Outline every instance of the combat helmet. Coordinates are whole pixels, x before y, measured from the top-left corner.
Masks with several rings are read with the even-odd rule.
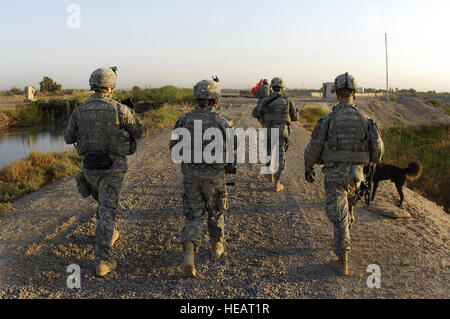
[[[207,80],[203,80],[199,82],[194,86],[194,99],[197,100],[212,100],[219,99],[221,96],[221,91],[217,81]]]
[[[91,75],[90,77],[89,84],[90,85],[92,89],[101,88],[115,88],[117,79],[117,67],[112,67],[108,68],[99,68],[94,71]]]
[[[285,88],[284,81],[280,77],[277,77],[273,78],[271,82],[270,87],[278,87]]]
[[[339,75],[335,80],[331,92],[334,93],[338,90],[343,89],[347,89],[352,90],[356,92],[358,90],[358,86],[355,79],[353,75],[350,75],[347,71],[347,73]]]

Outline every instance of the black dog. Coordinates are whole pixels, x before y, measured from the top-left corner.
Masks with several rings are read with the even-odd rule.
[[[413,181],[416,180],[420,177],[422,173],[423,167],[420,163],[414,162],[409,164],[407,168],[403,169],[392,165],[384,164],[379,165],[376,167],[376,171],[373,178],[373,189],[372,196],[371,200],[374,200],[379,182],[385,180],[390,180],[395,183],[395,185],[400,196],[400,200],[398,206],[402,207],[404,199],[403,188],[406,182],[406,178]]]

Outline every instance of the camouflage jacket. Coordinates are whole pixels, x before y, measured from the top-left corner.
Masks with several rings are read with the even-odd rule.
[[[305,164],[305,169],[308,171],[312,170],[315,164],[325,164],[325,166],[332,166],[336,163],[368,164],[372,162],[380,162],[384,151],[384,145],[379,131],[375,122],[357,109],[354,104],[340,103],[333,108],[332,112],[319,120],[312,134],[311,140],[306,149],[304,154]]]
[[[128,106],[121,104],[112,98],[111,94],[94,93],[91,98],[78,106],[72,113],[66,124],[64,131],[64,139],[67,144],[74,144],[79,154],[83,156],[90,153],[105,153],[109,154],[113,161],[113,169],[127,171],[126,155],[130,154],[130,147],[133,139],[137,139],[141,138],[144,131],[144,124]]]
[[[265,126],[270,127],[271,124],[285,124],[289,125],[293,121],[298,121],[299,117],[299,112],[295,104],[289,96],[284,95],[277,92],[273,92],[270,96],[264,98],[259,102],[258,106],[253,109],[252,114],[253,118],[262,118]]]
[[[195,143],[200,141],[194,140],[194,134],[190,125],[191,119],[194,118],[198,119],[202,117],[202,125],[206,125],[206,128],[211,127],[218,127],[222,133],[223,139],[223,145],[224,163],[210,164],[204,162],[200,163],[182,163],[182,173],[190,173],[195,175],[202,174],[210,175],[219,170],[233,171],[236,166],[236,136],[232,125],[230,121],[224,117],[221,116],[214,110],[197,107],[194,111],[188,113],[180,117],[176,123],[174,129],[181,128],[185,128],[189,130],[191,134],[191,139],[190,143],[193,151]],[[231,143],[227,143],[227,137],[233,139],[233,150],[228,152],[232,154],[234,163],[226,163],[227,147],[229,147]],[[170,151],[178,143],[182,140],[180,135],[170,141]],[[204,149],[205,143],[207,144],[211,141],[202,141],[202,150]],[[205,128],[204,126],[202,134],[204,134]]]

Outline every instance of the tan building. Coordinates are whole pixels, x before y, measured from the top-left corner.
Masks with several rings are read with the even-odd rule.
[[[35,100],[35,96],[36,90],[33,86],[27,86],[24,91],[25,91],[26,102],[31,102]]]

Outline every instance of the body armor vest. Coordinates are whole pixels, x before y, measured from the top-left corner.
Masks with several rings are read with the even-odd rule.
[[[269,103],[264,107],[264,122],[272,124],[290,124],[291,120],[289,112],[289,102],[288,98],[284,96],[280,96]]]
[[[79,106],[78,134],[76,147],[79,155],[96,154],[115,154],[123,156],[128,155],[130,151],[130,135],[127,131],[120,129],[120,125],[118,107],[118,102],[112,99],[91,99]]]
[[[226,134],[217,120],[218,114],[205,109],[196,109],[186,115],[186,121],[184,127],[189,130],[191,137],[191,162],[190,166],[201,169],[203,167],[211,167],[219,169],[226,167],[226,142],[225,138]],[[223,140],[223,155],[221,158],[221,163],[207,163],[203,157],[203,152],[206,146],[210,144],[212,141],[203,139],[204,133],[210,128],[216,128],[221,131]],[[197,132],[195,132],[195,121],[201,121],[202,127],[201,135]],[[195,162],[195,151],[199,152],[201,149],[202,155],[202,163]],[[211,140],[216,141],[218,137],[214,136]],[[216,155],[213,151],[211,155]]]
[[[369,134],[368,129],[368,121],[356,107],[349,105],[341,106],[330,114],[328,132],[327,137],[321,157],[322,161],[327,162],[338,162],[361,163],[370,164]]]

